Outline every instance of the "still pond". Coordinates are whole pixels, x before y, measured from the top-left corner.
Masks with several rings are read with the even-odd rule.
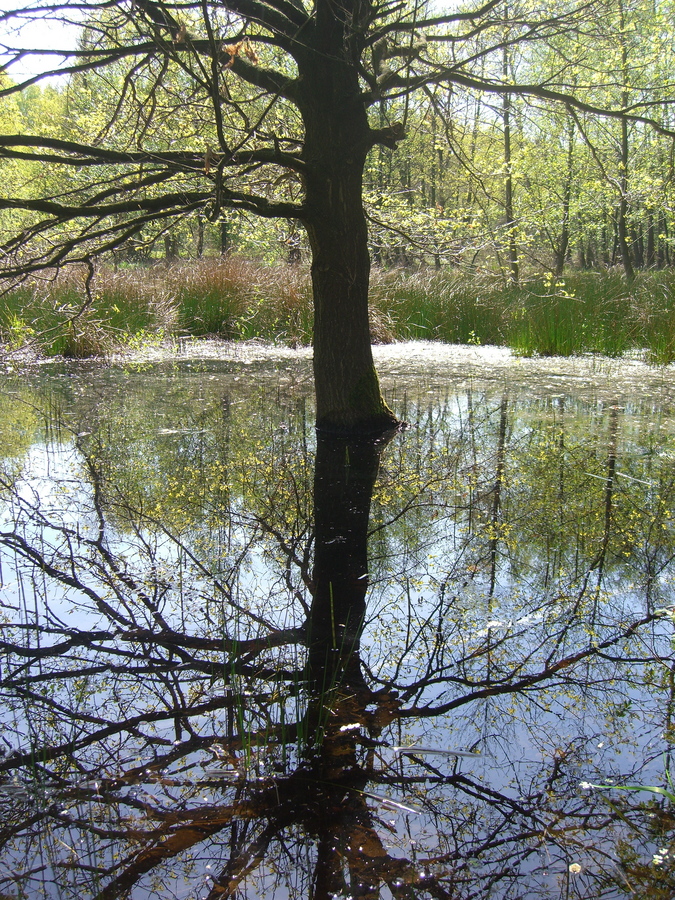
[[[0,898],[130,898],[134,900],[406,898],[672,898],[675,894],[675,788],[671,782],[675,736],[675,371],[628,360],[516,360],[507,351],[411,343],[376,349],[386,399],[409,428],[378,442],[317,438],[313,426],[311,361],[307,352],[195,343],[174,356],[93,363],[3,364],[0,386]]]

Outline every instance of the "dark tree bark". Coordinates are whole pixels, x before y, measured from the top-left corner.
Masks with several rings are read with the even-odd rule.
[[[312,279],[314,303],[314,368],[318,427],[340,431],[382,431],[398,424],[382,398],[372,356],[368,310],[370,262],[367,225],[363,208],[363,172],[368,151],[374,144],[357,68],[363,45],[351,29],[368,6],[353,0],[335,8],[326,0],[317,4],[317,15],[311,48],[297,57],[300,75],[296,100],[303,118],[305,140],[303,153],[305,190],[305,223],[312,253]]]

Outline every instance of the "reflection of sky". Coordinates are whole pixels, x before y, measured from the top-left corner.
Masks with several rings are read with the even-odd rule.
[[[95,523],[91,515],[91,490],[86,477],[81,456],[73,444],[48,444],[38,443],[29,448],[23,461],[23,473],[15,483],[15,494],[8,504],[0,502],[0,530],[10,530],[19,522],[18,532],[30,542],[37,540],[42,547],[62,547],[63,535],[59,529],[64,526],[79,535],[93,534]],[[0,547],[4,591],[9,596],[24,597],[24,610],[32,610],[37,615],[49,613],[72,626],[83,629],[94,627],[102,618],[77,593],[56,582],[35,577],[35,572],[16,564],[5,547]],[[34,511],[41,519],[31,521],[27,514],[28,509]]]
[[[519,581],[507,558],[501,560],[493,596],[484,568],[467,578],[472,546],[485,556],[486,539],[480,531],[465,535],[452,498],[452,486],[436,480],[438,518],[427,518],[422,503],[420,516],[380,545],[375,538],[370,547],[379,555],[373,571],[362,657],[377,678],[395,678],[398,687],[421,679],[431,658],[442,676],[418,695],[402,697],[402,707],[463,698],[493,665],[495,680],[523,663],[525,670],[538,670],[557,633],[565,632],[563,654],[587,646],[592,602],[582,610],[586,617],[564,626],[576,598],[553,595],[554,590],[535,577]],[[579,781],[631,780],[632,773],[656,784],[662,775],[663,693],[656,684],[643,687],[642,666],[616,665],[609,659],[590,661],[574,680],[565,672],[533,691],[477,698],[443,715],[397,722],[378,733],[376,766],[424,775],[419,761],[397,758],[393,746],[416,744],[435,749],[479,750],[482,758],[422,755],[423,761],[445,774],[456,769],[482,786],[503,791],[513,802],[549,789],[580,804]],[[206,476],[215,435],[209,418],[187,429],[186,414],[197,396],[215,407],[220,394],[209,395],[204,386],[215,377],[209,373],[185,379],[179,407],[168,409],[158,428],[150,374],[143,373],[143,387],[149,398],[136,409],[130,401],[129,382],[124,380],[125,425],[148,429],[126,435],[129,458],[147,454],[145,476],[151,484],[162,459],[147,448],[176,445],[163,464],[203,453]],[[92,488],[80,484],[84,461],[72,443],[34,444],[25,457],[19,496],[59,523],[78,524],[82,534],[92,532]],[[465,792],[443,785],[405,791],[376,784],[372,792],[389,795],[416,811],[413,815],[381,805],[379,814],[392,825],[392,841],[408,853],[408,839],[416,840],[430,856],[455,826],[452,804],[471,806]],[[384,483],[395,481],[396,461],[409,474],[413,447],[425,444],[424,421],[436,439],[460,434],[469,414],[464,394],[438,375],[425,374],[417,400],[407,408],[423,410],[417,425],[386,449],[381,470]],[[254,543],[237,575],[237,599],[284,625],[299,625],[303,616],[283,583],[283,554],[274,554],[274,539]],[[150,545],[160,568],[151,575],[174,582],[162,611],[176,628],[181,628],[180,605],[185,600],[184,632],[211,635],[208,614],[218,623],[218,609],[205,603],[211,587],[207,576],[184,570],[185,585],[179,586],[176,571],[179,561],[175,543],[157,540]],[[218,769],[205,750],[175,764],[176,787],[165,787],[149,769],[145,783],[119,788],[121,794],[159,803],[181,798],[192,808],[229,799],[234,786],[208,784],[207,767]],[[618,564],[607,576],[596,616],[597,634],[608,633],[644,603],[637,581],[631,584]],[[272,686],[253,677],[241,680],[241,704],[253,731],[269,708],[273,717],[284,704],[287,722],[294,721],[305,700],[282,684],[276,705],[268,702]],[[482,403],[477,451],[486,493],[493,481],[500,391],[496,395],[474,394],[474,403]],[[133,573],[150,572],[138,540],[151,541],[148,529],[133,536],[122,518],[112,518],[106,533],[107,546],[124,558]],[[129,695],[122,701],[111,695],[103,713],[114,720],[117,703],[151,708],[161,684],[134,674],[133,665],[118,683]],[[509,440],[521,447],[521,437],[546,414],[528,395],[528,403],[510,405]],[[229,531],[233,555],[245,546],[256,521],[241,497],[229,498],[234,523]],[[222,679],[194,679],[176,661],[174,677],[216,699],[226,690]],[[622,415],[633,454],[653,410]],[[182,537],[203,549],[208,565],[228,562],[210,554],[209,535],[193,522]],[[667,660],[669,630],[660,622],[651,634],[647,628],[640,637]],[[200,734],[223,733],[221,710],[192,718]],[[584,436],[597,407],[571,404],[565,409]],[[67,625],[87,628],[86,610],[66,618],[70,608],[56,588],[56,604]],[[650,480],[636,467],[637,478],[623,479],[639,499],[648,492]],[[287,657],[302,662],[302,648],[269,649],[258,661]],[[255,421],[257,406],[232,425],[232,442]],[[564,760],[564,778],[548,787],[543,780],[556,759]],[[108,687],[91,682],[91,705],[103,710]],[[117,427],[113,399],[103,397],[99,414],[104,434],[107,414]],[[478,804],[477,829],[491,827],[490,807]],[[174,736],[170,721],[152,727],[171,746]],[[378,514],[384,521],[394,513],[391,502],[377,500]],[[437,621],[443,636],[444,665],[434,647]],[[539,567],[538,548],[523,557],[523,566]],[[398,500],[402,505],[415,492],[413,476]],[[602,501],[602,468],[590,473]],[[604,466],[605,445],[600,439],[597,465]],[[275,453],[265,445],[256,452],[266,460]],[[447,823],[433,811],[433,803],[446,810]],[[284,433],[292,458],[293,428]],[[276,418],[264,427],[276,435]],[[524,868],[540,865],[534,854]],[[241,396],[232,388],[232,408]],[[264,771],[267,763],[261,750],[259,764]],[[139,886],[133,896],[150,896]],[[46,540],[56,534],[46,527]]]

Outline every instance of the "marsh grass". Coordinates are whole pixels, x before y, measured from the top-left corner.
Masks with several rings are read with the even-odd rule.
[[[0,298],[0,339],[10,350],[31,347],[42,355],[78,358],[103,355],[117,347],[132,344],[142,336],[149,340],[156,340],[171,332],[176,320],[173,305],[163,288],[144,272],[123,273],[103,269],[95,278],[88,296],[84,273],[71,269],[56,278],[25,285]]]
[[[375,275],[371,292],[373,308],[386,312],[397,339],[428,339],[461,344],[494,344],[506,346],[525,356],[568,356],[594,352],[615,358],[632,351],[646,350],[651,361],[664,364],[675,360],[675,272],[642,272],[631,285],[618,273],[577,272],[558,280],[545,276],[529,279],[516,286],[493,276],[442,272],[405,273],[399,270]]]
[[[419,339],[438,340],[449,343],[463,343],[478,342],[486,344],[504,344],[508,292],[501,283],[497,285],[488,277],[432,271],[409,273],[401,270],[375,272],[371,287],[371,304],[376,311],[386,316],[397,339]]]
[[[125,269],[100,268],[87,298],[84,273],[72,270],[53,279],[23,285],[0,299],[0,341],[9,349],[33,348],[42,355],[76,357],[92,356],[181,336],[213,336],[231,340],[259,339],[296,346],[310,344],[312,332],[311,282],[308,270],[301,266],[266,266],[233,256]],[[620,273],[572,273],[560,280],[542,275],[512,286],[496,276],[447,270],[373,270],[371,281],[371,334],[376,344],[416,338],[447,342],[504,345],[523,355],[573,355],[595,353],[616,357],[631,351],[646,350],[650,361],[663,364],[675,361],[675,272],[644,272],[630,286]]]
[[[633,292],[620,275],[583,273],[556,281],[546,279],[529,285],[512,300],[507,338],[508,345],[524,355],[553,355],[568,356],[586,353],[596,353],[617,358],[629,350],[643,348],[639,325],[635,313],[635,298]]]

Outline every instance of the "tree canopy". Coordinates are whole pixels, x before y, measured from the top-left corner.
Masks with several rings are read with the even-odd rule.
[[[663,9],[635,0],[617,5],[603,0],[549,4],[495,0],[441,5],[410,0],[315,0],[279,0],[75,2],[68,0],[9,10],[1,15],[8,72],[34,55],[50,58],[66,82],[60,128],[48,114],[17,131],[6,111],[0,136],[0,166],[26,166],[30,177],[10,179],[0,210],[13,224],[2,245],[5,278],[21,277],[71,263],[90,264],[94,255],[121,248],[152,226],[154,237],[184,218],[197,216],[217,222],[230,210],[300,223],[306,230],[312,257],[315,367],[318,424],[335,430],[378,429],[396,424],[380,395],[373,366],[368,327],[368,225],[364,209],[364,177],[375,153],[388,154],[415,136],[411,127],[426,113],[461,167],[470,173],[475,162],[458,136],[478,111],[492,123],[496,191],[503,195],[503,239],[512,279],[518,279],[519,235],[515,184],[519,137],[542,130],[530,145],[546,155],[549,142],[563,141],[569,150],[556,187],[561,195],[559,225],[542,231],[560,261],[567,251],[576,153],[583,146],[598,166],[600,188],[616,196],[617,243],[628,275],[631,267],[628,228],[630,144],[639,136],[671,139],[669,75],[664,56],[644,55],[643,32],[663,41]],[[77,47],[24,49],[10,38],[13,26],[35,18],[81,23]],[[436,196],[444,165],[433,138],[427,159],[434,206],[452,204],[452,198]],[[15,83],[5,78],[2,92],[6,103],[25,93],[46,73]],[[473,157],[486,137],[473,131]],[[529,125],[525,109],[545,110]]]

